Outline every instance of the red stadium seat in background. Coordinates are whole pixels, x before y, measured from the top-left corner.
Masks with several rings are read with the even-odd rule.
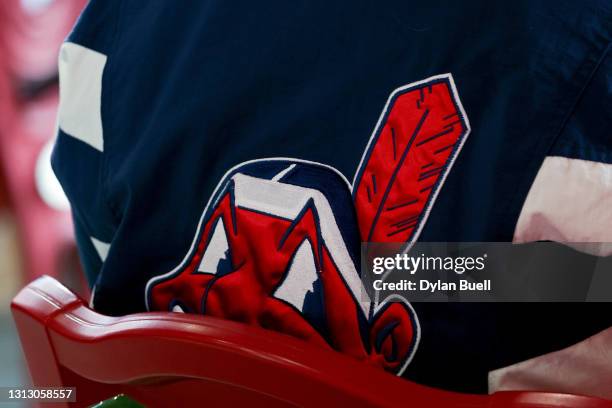
[[[0,5],[0,171],[4,197],[1,201],[9,205],[18,226],[24,269],[23,281],[27,282],[43,274],[61,277],[64,282],[70,281],[72,286],[84,293],[88,291],[78,267],[70,215],[66,205],[59,206],[45,197],[41,190],[52,185],[48,157],[49,145],[55,135],[55,120],[58,103],[58,77],[57,58],[59,47],[85,4],[84,0],[27,1],[19,0],[1,0]]]
[[[341,355],[271,331],[203,316],[174,313],[147,313],[116,317],[103,316],[91,310],[84,301],[52,278],[44,276],[31,283],[16,296],[12,304],[12,310],[34,386],[76,387],[77,406],[86,406],[122,393],[145,405],[154,407],[187,406],[225,407],[229,406],[270,407],[283,406],[410,407],[612,407],[611,401],[573,395],[530,392],[502,392],[489,396],[452,393],[417,385]],[[69,404],[55,404],[66,408]]]

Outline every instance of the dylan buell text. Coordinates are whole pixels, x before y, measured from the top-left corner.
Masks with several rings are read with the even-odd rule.
[[[413,291],[430,292],[432,293],[440,291],[446,292],[465,291],[491,291],[491,280],[484,280],[480,282],[475,282],[464,279],[462,279],[457,282],[445,282],[440,280],[432,281],[421,279],[417,281],[405,280],[405,279],[398,282],[385,282],[381,279],[373,281],[373,286],[376,291]]]
[[[375,257],[372,261],[372,271],[375,275],[379,275],[381,279],[375,279],[372,283],[374,291],[415,292],[425,292],[429,293],[440,292],[462,292],[466,291],[473,292],[486,292],[491,291],[491,280],[453,279],[446,281],[439,279],[440,273],[423,276],[423,272],[440,272],[461,275],[465,273],[484,271],[486,264],[487,254],[478,257],[426,256],[422,254],[418,257],[406,254],[397,254],[389,257]],[[412,279],[386,279],[391,272],[395,274],[405,272]],[[418,278],[414,275],[418,272],[422,272]]]

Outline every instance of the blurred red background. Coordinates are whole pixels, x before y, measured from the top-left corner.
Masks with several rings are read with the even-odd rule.
[[[19,386],[27,381],[20,348],[9,312],[10,301],[19,288],[36,277],[45,274],[54,276],[81,294],[86,294],[87,289],[79,269],[68,205],[50,167],[49,158],[55,132],[55,120],[59,93],[58,82],[57,57],[60,44],[69,32],[84,5],[85,0],[1,0],[0,5],[0,368],[0,386]]]
[[[84,4],[83,0],[3,0],[0,4],[0,215],[4,246],[0,250],[0,276],[5,288],[19,286],[42,274],[55,275],[81,293],[85,290],[81,280],[74,246],[68,205],[49,165],[49,157],[55,131],[55,121],[58,98],[57,56],[60,44],[68,33]]]

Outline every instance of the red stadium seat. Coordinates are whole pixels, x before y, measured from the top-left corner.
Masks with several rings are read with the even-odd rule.
[[[53,196],[61,195],[53,186],[46,146],[55,135],[56,116],[59,97],[57,58],[59,48],[85,3],[85,0],[60,0],[41,2],[28,2],[17,0],[1,0],[0,5],[0,171],[5,199],[5,204],[9,204],[19,230],[20,248],[23,261],[24,283],[45,273],[81,284],[71,219],[67,208],[54,207],[42,193],[41,186],[50,187]],[[32,7],[36,3],[40,6],[37,10],[28,9],[28,4]],[[81,291],[86,294],[86,285],[82,285]]]
[[[230,406],[269,407],[281,406],[418,407],[612,407],[612,402],[589,397],[533,392],[502,392],[489,396],[452,393],[422,386],[403,380],[334,352],[318,348],[284,335],[235,323],[202,316],[173,313],[147,313],[116,317],[103,316],[91,310],[85,302],[52,278],[45,276],[31,283],[16,296],[12,304],[13,313],[34,386],[76,386],[77,406],[86,406],[121,393],[151,407],[187,406],[226,407]],[[69,404],[54,404],[63,408]]]

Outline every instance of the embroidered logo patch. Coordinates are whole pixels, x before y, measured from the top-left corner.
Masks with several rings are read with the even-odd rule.
[[[370,141],[355,177],[354,190],[338,171],[326,165],[294,159],[268,159],[246,162],[230,170],[221,180],[203,213],[192,247],[181,264],[166,274],[152,278],[146,286],[147,309],[198,313],[242,322],[281,332],[334,349],[398,374],[402,373],[414,355],[420,336],[418,320],[410,304],[400,299],[378,301],[369,299],[360,279],[359,263],[360,242],[415,242],[439,189],[469,131],[469,127],[450,75],[443,75],[398,89],[390,97]]]
[[[438,192],[469,132],[469,124],[460,102],[451,75],[443,75],[400,88],[392,93],[379,120],[355,177],[354,194],[362,240],[369,242],[414,242],[420,233]]]

